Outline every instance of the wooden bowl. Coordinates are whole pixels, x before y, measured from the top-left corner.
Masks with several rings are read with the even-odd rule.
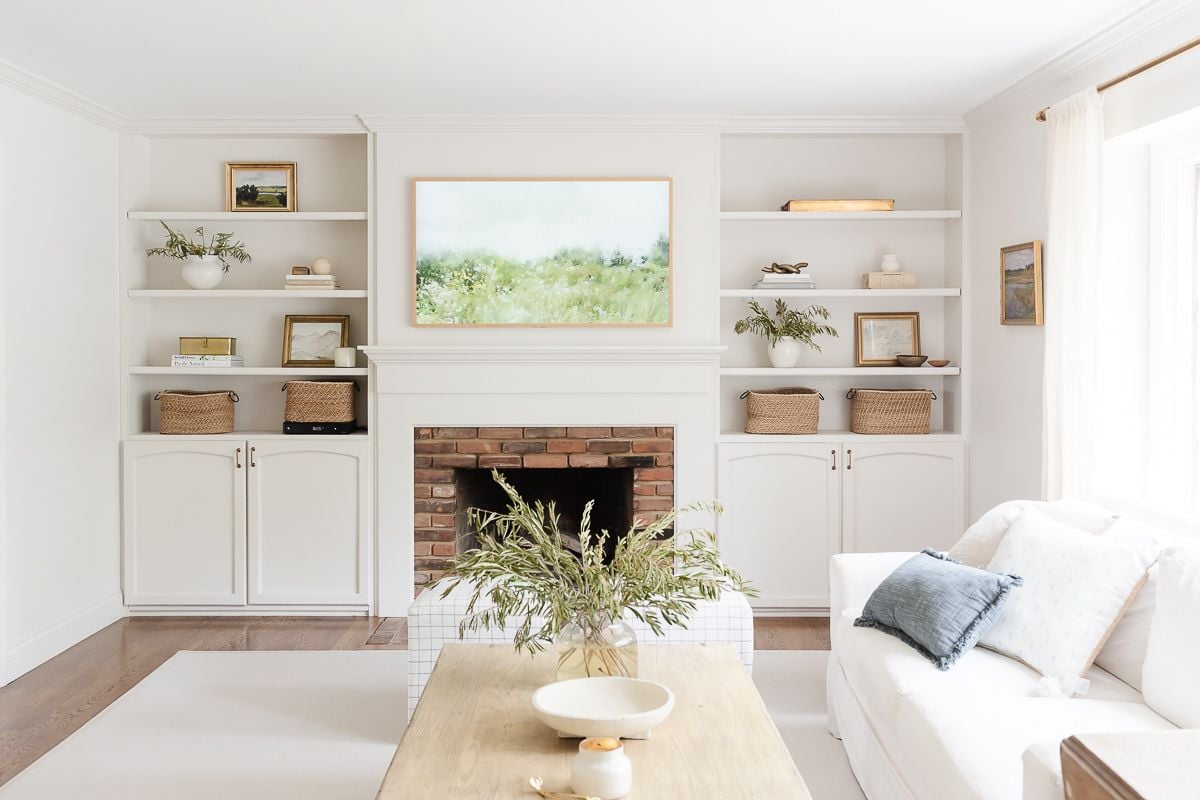
[[[946,359],[932,359],[927,362],[932,367],[939,368],[948,366],[950,364],[950,360]]]
[[[897,355],[896,359],[900,366],[905,367],[918,367],[922,366],[928,357],[924,355],[914,354],[909,355]]]
[[[667,687],[652,681],[620,677],[592,677],[567,680],[548,684],[536,690],[531,699],[537,717],[551,728],[570,736],[592,737],[603,736],[618,738],[641,735],[664,721],[673,707],[674,695]]]

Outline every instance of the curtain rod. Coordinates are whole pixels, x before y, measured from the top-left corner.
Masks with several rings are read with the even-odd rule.
[[[1132,78],[1137,76],[1195,48],[1200,46],[1200,36],[1174,49],[1136,67],[1108,81],[1096,86],[1096,90],[1101,93]],[[1048,107],[1039,111],[1035,116],[1036,121],[1045,122]]]

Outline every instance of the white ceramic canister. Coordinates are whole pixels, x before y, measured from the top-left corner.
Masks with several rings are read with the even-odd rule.
[[[901,267],[897,254],[884,254],[880,264],[880,270],[884,272],[892,273],[900,271]]]
[[[340,368],[352,368],[356,366],[357,349],[353,347],[338,347],[334,349],[334,366]]]
[[[631,761],[625,753],[621,742],[617,739],[605,737],[584,739],[579,746],[579,752],[572,761],[571,780],[572,790],[576,793],[606,800],[618,800],[630,792],[633,778]]]

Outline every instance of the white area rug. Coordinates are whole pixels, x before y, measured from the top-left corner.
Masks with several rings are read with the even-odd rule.
[[[406,714],[406,651],[180,652],[87,724],[0,789],[2,800],[218,800],[373,800],[403,731]],[[824,698],[825,653],[809,651],[760,651],[755,654],[754,680],[816,800],[863,800],[839,742],[827,734]]]

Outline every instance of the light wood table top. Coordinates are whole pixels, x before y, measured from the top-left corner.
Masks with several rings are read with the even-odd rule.
[[[528,785],[529,777],[541,775],[549,791],[569,791],[570,760],[578,750],[578,739],[563,739],[535,717],[529,700],[533,691],[554,678],[554,656],[546,652],[533,657],[515,652],[511,645],[446,644],[389,768],[378,796],[379,800],[426,797],[436,800],[459,798],[506,800],[538,797]],[[746,670],[731,646],[722,644],[640,645],[639,677],[660,682],[675,692],[675,705],[668,719],[645,741],[625,740],[625,749],[633,764],[634,784],[628,800],[734,800],[738,798],[771,798],[775,800],[812,800],[809,793]]]
[[[1066,797],[1070,800],[1194,800],[1200,796],[1200,730],[1181,730],[1174,731],[1100,734],[1083,734],[1071,737],[1062,743],[1061,750]]]

